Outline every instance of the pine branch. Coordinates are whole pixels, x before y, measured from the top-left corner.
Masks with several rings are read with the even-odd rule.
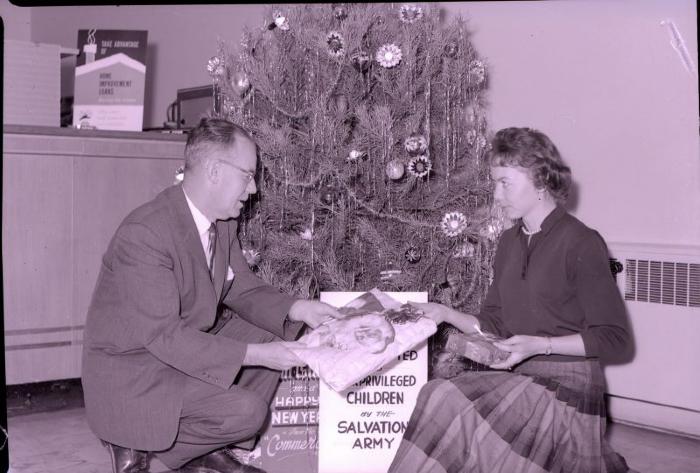
[[[409,219],[402,216],[375,210],[360,199],[351,190],[344,186],[343,186],[348,196],[350,196],[356,204],[367,211],[374,216],[397,221],[413,227],[426,228],[434,228],[436,224],[431,224],[413,219]]]

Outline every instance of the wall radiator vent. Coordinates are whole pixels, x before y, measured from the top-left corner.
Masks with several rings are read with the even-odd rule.
[[[624,294],[625,300],[665,304],[690,307],[700,307],[700,264],[636,259],[626,259],[625,269],[626,273]]]

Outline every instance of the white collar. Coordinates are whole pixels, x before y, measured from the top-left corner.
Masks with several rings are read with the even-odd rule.
[[[184,186],[183,191],[185,195],[187,203],[195,222],[198,232],[200,236],[207,235],[208,239],[208,231],[211,225],[211,223],[204,215],[195,205],[190,199],[185,191]]]

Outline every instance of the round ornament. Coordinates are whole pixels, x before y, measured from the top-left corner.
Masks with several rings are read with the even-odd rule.
[[[340,3],[334,3],[330,6],[332,7],[333,16],[340,21],[344,20],[348,15],[347,10],[344,4]]]
[[[402,56],[402,51],[396,44],[390,43],[381,46],[377,51],[376,56],[376,61],[383,67],[388,68],[392,68],[396,66],[401,62]]]
[[[321,190],[319,194],[319,199],[320,197],[321,202],[327,205],[331,205],[335,203],[337,197],[336,190],[333,186],[329,185],[325,185]]]
[[[351,163],[355,163],[362,160],[363,161],[367,159],[367,153],[365,152],[353,149],[349,153],[346,159],[347,162]]]
[[[366,52],[362,51],[355,51],[351,56],[351,65],[355,68],[357,72],[365,73],[369,70],[370,62],[370,57]]]
[[[449,42],[444,48],[444,53],[447,57],[451,58],[455,58],[459,52],[459,48],[456,42]]]
[[[236,71],[232,76],[230,80],[231,89],[241,97],[243,97],[247,94],[251,87],[251,84],[245,72]]]
[[[421,259],[421,253],[419,249],[413,246],[410,246],[406,251],[404,255],[406,260],[410,263],[413,264],[418,263]]]
[[[404,140],[404,146],[407,152],[411,155],[418,155],[425,154],[427,150],[428,146],[427,140],[423,135],[417,134],[413,134]]]
[[[397,159],[395,159],[388,162],[385,170],[387,177],[393,180],[397,180],[402,178],[404,174],[405,168],[404,163]]]
[[[330,57],[338,58],[342,57],[345,53],[345,41],[341,34],[335,31],[331,31],[326,38],[326,42],[328,53],[332,56]]]
[[[415,5],[405,4],[400,7],[399,16],[400,20],[404,23],[411,24],[419,20],[423,17],[423,9]]]
[[[412,158],[409,162],[407,168],[410,174],[414,176],[419,178],[424,177],[428,175],[432,167],[431,160],[427,156],[423,155],[419,155]]]
[[[441,228],[444,234],[449,237],[455,237],[462,233],[466,229],[467,225],[467,221],[465,215],[460,212],[447,212],[443,217],[441,224]]]
[[[218,56],[214,56],[209,59],[206,68],[211,77],[216,78],[222,76],[225,72],[225,68],[222,61]]]

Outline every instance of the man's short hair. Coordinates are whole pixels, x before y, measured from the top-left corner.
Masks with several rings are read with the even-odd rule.
[[[199,165],[206,159],[213,148],[230,147],[239,139],[247,139],[254,143],[254,141],[250,134],[243,128],[227,120],[218,118],[205,117],[201,119],[198,125],[193,129],[189,133],[184,153],[185,159],[185,169],[191,169]]]

